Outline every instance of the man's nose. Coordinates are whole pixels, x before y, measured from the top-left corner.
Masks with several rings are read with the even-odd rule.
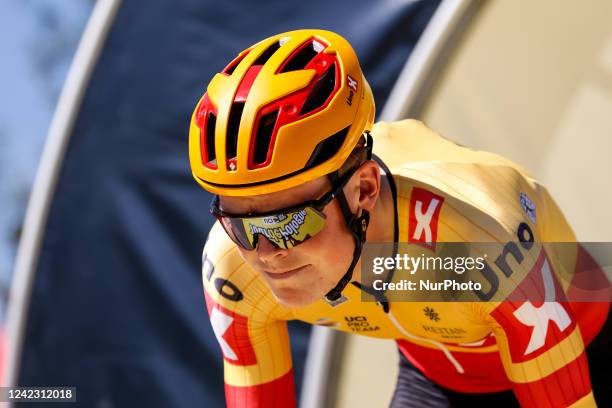
[[[273,245],[266,237],[259,233],[256,250],[258,256],[262,262],[267,262],[271,261],[275,259],[281,259],[287,256],[287,249],[280,249]]]

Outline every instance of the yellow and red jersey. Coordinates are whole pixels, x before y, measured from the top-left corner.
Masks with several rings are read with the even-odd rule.
[[[521,291],[526,284],[557,293],[556,302],[504,301],[494,302],[390,302],[388,312],[375,303],[362,301],[362,289],[350,284],[343,292],[348,301],[334,307],[322,300],[304,308],[292,309],[278,303],[263,278],[240,257],[238,250],[218,224],[212,228],[203,254],[203,278],[206,302],[212,326],[223,352],[227,405],[231,407],[295,407],[292,366],[286,321],[295,319],[361,335],[396,340],[402,353],[431,380],[448,389],[469,393],[493,392],[512,389],[524,407],[594,406],[585,348],[601,328],[608,314],[609,302],[563,302],[565,292],[571,290],[566,281],[555,279],[559,272],[567,273],[594,262],[578,244],[570,251],[561,252],[540,243],[575,242],[575,236],[563,215],[544,187],[513,162],[494,154],[461,147],[431,131],[418,121],[405,121],[375,124],[373,131],[374,152],[389,167],[395,186],[399,242],[422,244],[433,242],[493,242],[514,250],[514,262],[492,266],[496,283],[489,290]],[[520,234],[531,234],[533,245],[522,245]]]

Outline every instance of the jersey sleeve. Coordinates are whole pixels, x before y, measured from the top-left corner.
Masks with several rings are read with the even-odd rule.
[[[278,304],[262,279],[240,256],[238,251],[217,222],[212,229],[204,249],[202,274],[206,304],[211,324],[224,358],[224,375],[226,403],[228,407],[292,407],[296,406],[292,365],[286,319],[288,311]]]
[[[513,390],[521,405],[527,407],[596,407],[591,387],[584,337],[584,318],[579,319],[574,306],[566,297],[567,285],[559,276],[567,276],[567,271],[575,269],[578,245],[565,244],[575,242],[575,236],[565,218],[545,188],[536,183],[530,193],[535,199],[533,210],[537,212],[538,219],[524,220],[534,227],[535,237],[533,262],[525,262],[522,266],[526,269],[521,271],[522,277],[508,300],[490,305],[489,316],[498,345],[502,363],[508,378],[513,383]],[[531,300],[516,293],[541,294]],[[541,242],[548,243],[538,248]],[[559,245],[549,243],[563,243]]]
[[[516,396],[523,407],[564,407],[573,406],[579,402],[587,404],[575,406],[594,406],[584,343],[572,309],[566,302],[508,302],[499,303],[491,312],[492,324],[502,363],[507,376],[511,382]]]

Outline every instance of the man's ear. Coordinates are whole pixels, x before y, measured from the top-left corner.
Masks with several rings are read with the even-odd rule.
[[[372,160],[368,160],[362,164],[358,170],[356,171],[348,185],[348,192],[344,189],[351,208],[354,214],[359,208],[370,211],[374,208],[380,192],[380,172],[378,164]]]
[[[362,171],[360,181],[360,198],[359,196],[360,207],[368,211],[373,210],[379,195],[381,186],[380,175],[380,170],[378,164],[373,160],[369,160],[363,164],[361,169]]]

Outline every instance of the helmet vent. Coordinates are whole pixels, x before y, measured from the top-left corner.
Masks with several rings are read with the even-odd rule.
[[[286,62],[280,73],[288,72],[293,71],[304,69],[309,62],[320,52],[315,49],[315,42],[310,42],[300,50],[290,59]]]
[[[238,133],[240,124],[240,122],[244,107],[244,102],[234,102],[230,111],[227,129],[226,140],[226,162],[236,158],[237,152]],[[233,171],[236,168],[228,168],[228,169]]]
[[[235,69],[238,65],[246,56],[249,52],[245,52],[237,57],[222,71],[223,73],[228,75],[232,75]]]
[[[276,41],[267,48],[257,59],[253,64],[254,65],[264,65],[269,59],[280,47],[280,42]]]
[[[305,166],[306,169],[316,166],[326,161],[337,154],[337,153],[344,142],[350,126],[347,127],[318,143]]]
[[[271,139],[279,111],[277,110],[263,116],[260,120],[254,144],[253,160],[253,164],[257,165],[266,162],[269,151],[271,147],[270,144]]]
[[[213,113],[209,113],[206,124],[206,142],[207,162],[210,163],[215,164],[216,159],[215,146],[215,135],[216,117]]]
[[[330,66],[315,84],[300,112],[301,115],[311,112],[323,106],[332,93],[334,89],[336,81],[335,75],[336,71],[336,62]]]

